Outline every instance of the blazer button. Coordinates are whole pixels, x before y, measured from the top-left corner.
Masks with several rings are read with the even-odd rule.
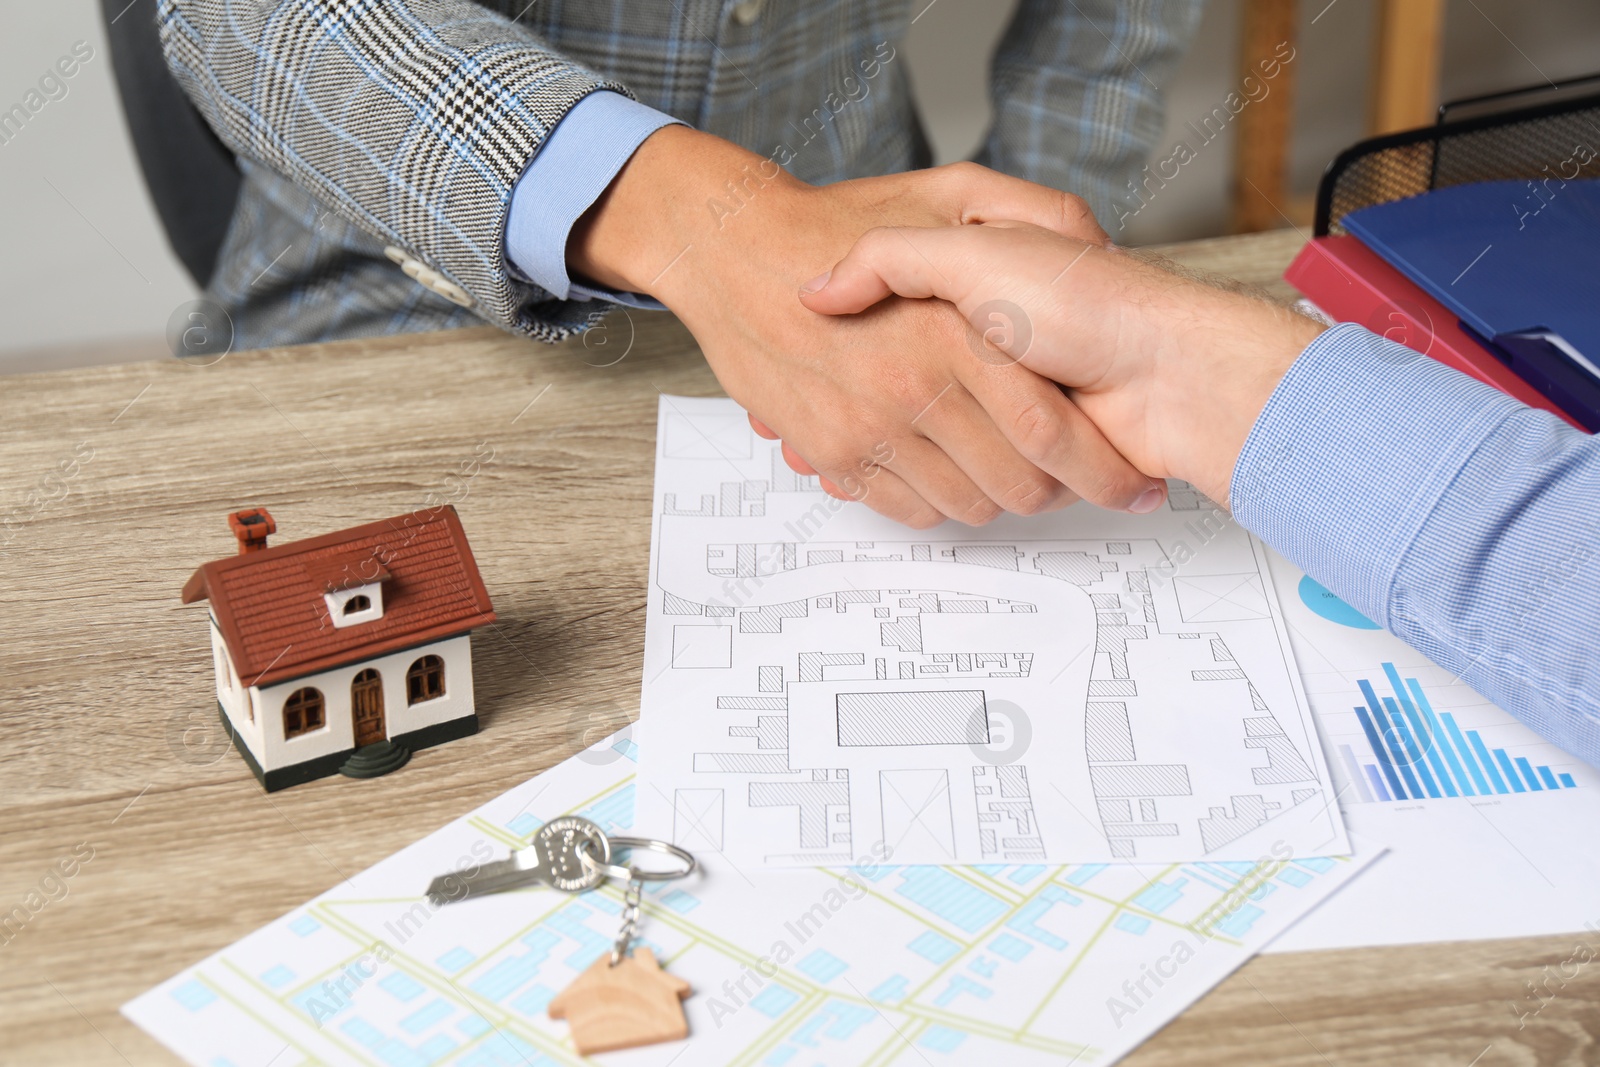
[[[430,288],[456,305],[466,308],[474,307],[475,300],[461,287],[437,274],[436,279]]]
[[[732,17],[739,25],[747,27],[753,25],[760,17],[764,8],[765,0],[743,0],[732,8]]]
[[[387,246],[384,250],[386,257],[397,264],[406,276],[457,305],[466,308],[475,307],[475,300],[461,287],[396,246]]]

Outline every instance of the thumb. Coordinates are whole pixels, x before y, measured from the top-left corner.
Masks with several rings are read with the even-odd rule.
[[[921,299],[935,296],[956,303],[966,291],[964,271],[960,269],[960,234],[975,227],[894,228],[883,227],[866,231],[832,270],[800,287],[800,303],[819,314],[838,315],[858,313],[892,295]]]

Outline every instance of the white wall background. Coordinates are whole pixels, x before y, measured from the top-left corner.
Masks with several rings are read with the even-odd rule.
[[[165,354],[164,327],[170,311],[193,295],[194,287],[168,246],[144,187],[123,122],[97,0],[0,0],[5,13],[0,32],[0,111],[18,103],[48,69],[78,41],[88,41],[95,54],[69,82],[66,97],[48,103],[10,142],[0,146],[0,317],[0,372],[15,367],[17,354],[53,347],[47,366],[94,361],[113,341],[146,359]],[[155,0],[135,0],[125,17],[153,17]]]
[[[0,110],[17,103],[51,65],[82,39],[96,54],[69,83],[68,96],[49,103],[0,154],[0,372],[163,355],[165,322],[173,309],[194,295],[194,287],[167,246],[146,194],[123,124],[96,0],[0,0],[5,15],[0,34]],[[1600,68],[1600,3],[1590,0],[1450,0],[1442,88],[1445,98],[1570,77]],[[1310,192],[1327,161],[1340,149],[1363,136],[1372,0],[1302,0],[1292,175],[1298,192]],[[988,116],[985,83],[987,57],[1016,0],[937,0],[915,23],[906,52],[931,137],[941,162],[964,157],[977,145]],[[1128,227],[1133,242],[1169,241],[1218,234],[1227,227],[1232,144],[1226,139],[1204,152]],[[1207,7],[1198,40],[1168,90],[1168,129],[1211,111],[1235,85],[1239,0],[1214,0]],[[155,0],[132,0],[125,17],[150,17]]]

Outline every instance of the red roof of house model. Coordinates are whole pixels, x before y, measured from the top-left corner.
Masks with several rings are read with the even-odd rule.
[[[454,506],[445,505],[308,539],[249,550],[202,565],[182,589],[183,603],[208,600],[240,679],[248,686],[267,685],[462,633],[494,621],[496,617]],[[331,621],[325,593],[381,580],[383,616],[370,622],[337,627]]]

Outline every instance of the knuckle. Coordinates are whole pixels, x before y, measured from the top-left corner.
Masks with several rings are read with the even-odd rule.
[[[1061,491],[1051,502],[1045,510],[1050,511],[1058,511],[1069,507],[1084,499],[1068,487],[1063,486]]]
[[[1063,231],[1098,235],[1100,227],[1087,201],[1082,197],[1073,193],[1061,192],[1058,209]]]
[[[1099,476],[1085,486],[1083,496],[1087,501],[1098,506],[1108,508],[1119,508],[1123,502],[1131,499],[1128,483],[1130,479],[1125,479],[1112,472],[1100,472]]]
[[[918,411],[917,404],[918,400],[926,401],[922,396],[924,389],[922,375],[915,373],[909,365],[903,364],[897,367],[886,367],[882,382],[883,388],[897,413],[909,412],[914,415]]]
[[[1058,483],[1042,475],[1027,477],[1004,493],[1001,502],[1006,511],[1021,515],[1034,515],[1049,509],[1055,499]]]
[[[951,210],[962,221],[966,221],[964,208],[961,203],[990,172],[979,164],[965,160],[944,165],[938,169],[940,173],[943,192],[954,199],[951,204]]]
[[[1023,456],[1030,461],[1041,465],[1056,456],[1064,447],[1068,432],[1060,415],[1041,399],[1034,398],[1022,406],[1011,418],[1012,439]]]
[[[970,526],[984,526],[991,522],[1002,513],[1002,509],[993,501],[986,497],[980,497],[967,506],[962,515],[956,517],[964,523]]]
[[[1070,219],[1090,217],[1090,211],[1087,201],[1078,194],[1062,191],[1060,195],[1060,209],[1064,218]]]
[[[985,172],[985,168],[970,160],[959,160],[946,165],[945,169],[951,177],[961,181],[969,181],[978,177]]]
[[[949,383],[939,381],[936,376],[909,364],[904,364],[886,375],[886,387],[900,415],[899,422],[904,425],[922,415],[936,400]]]
[[[845,480],[851,477],[855,471],[854,452],[844,449],[828,449],[812,465],[816,471],[842,486]]]

